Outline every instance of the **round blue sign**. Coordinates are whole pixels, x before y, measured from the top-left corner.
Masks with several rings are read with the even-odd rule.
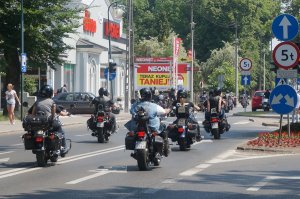
[[[277,113],[280,114],[287,114],[293,111],[293,110],[296,107],[298,98],[297,99],[297,94],[294,88],[288,85],[281,85],[276,87],[275,87],[273,91],[271,92],[269,101],[272,109]]]
[[[279,40],[283,41],[287,41],[291,40],[296,37],[298,33],[299,25],[297,20],[294,16],[287,14],[284,14],[277,16],[274,20],[272,24],[272,31],[275,37]]]

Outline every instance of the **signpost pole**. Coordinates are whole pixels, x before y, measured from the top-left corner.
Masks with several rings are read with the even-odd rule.
[[[288,113],[287,117],[288,125],[287,123],[288,127],[287,125],[288,129],[288,135],[290,138],[290,116],[289,118],[290,115]]]
[[[282,133],[282,122],[283,114],[280,114],[280,127],[278,140],[278,144],[280,144]]]

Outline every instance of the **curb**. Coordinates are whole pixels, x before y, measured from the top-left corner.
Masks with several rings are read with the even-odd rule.
[[[277,124],[265,123],[263,121],[262,126],[270,126],[279,127],[281,125]]]
[[[295,152],[290,150],[285,150],[275,149],[259,148],[253,148],[247,147],[239,146],[238,145],[237,150],[248,151],[266,152],[270,152],[283,153],[288,153],[295,154]]]

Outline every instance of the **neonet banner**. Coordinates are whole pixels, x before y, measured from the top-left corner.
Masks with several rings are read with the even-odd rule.
[[[171,88],[170,79],[170,77],[172,77],[170,73],[170,64],[168,63],[142,63],[140,64],[135,64],[136,68],[135,73],[135,89],[137,90],[146,87],[155,87],[161,90],[166,90]],[[187,70],[188,64],[178,64],[178,84],[183,86],[184,88],[188,90],[188,74]]]

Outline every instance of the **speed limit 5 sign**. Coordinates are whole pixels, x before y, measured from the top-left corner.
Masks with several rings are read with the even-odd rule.
[[[272,54],[275,65],[283,69],[287,69],[292,68],[298,65],[299,59],[299,49],[297,45],[291,42],[282,42],[276,46]]]
[[[251,70],[252,66],[252,61],[251,60],[247,58],[243,58],[240,62],[240,67],[242,71],[247,71]]]

